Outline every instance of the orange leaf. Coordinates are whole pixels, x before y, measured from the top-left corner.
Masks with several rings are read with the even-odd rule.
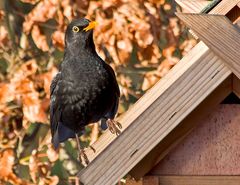
[[[48,51],[49,50],[49,46],[48,45],[46,36],[41,33],[40,28],[36,25],[34,25],[31,33],[32,35],[32,39],[33,37],[34,42],[38,48],[44,51]]]

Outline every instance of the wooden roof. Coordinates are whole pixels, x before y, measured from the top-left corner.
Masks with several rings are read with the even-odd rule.
[[[199,42],[171,71],[152,88],[128,111],[118,120],[123,126],[122,133],[117,137],[112,134],[108,131],[101,136],[97,142],[92,145],[97,151],[87,150],[87,154],[91,162],[89,165],[78,174],[81,182],[87,185],[112,185],[128,173],[137,178],[142,176],[147,173],[150,169],[166,155],[170,149],[176,145],[182,138],[188,134],[195,125],[196,121],[206,114],[232,92],[240,96],[240,85],[238,77],[240,77],[240,57],[239,57],[240,31],[224,16],[217,16],[185,14],[177,14],[211,49],[208,48],[203,42]],[[220,14],[225,15],[237,5],[239,6],[240,0],[223,0],[210,11],[210,14]],[[191,1],[186,0],[182,1],[177,1],[186,3]]]

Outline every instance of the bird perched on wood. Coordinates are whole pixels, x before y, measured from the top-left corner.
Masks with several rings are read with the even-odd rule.
[[[88,160],[83,148],[81,146],[79,138],[83,131],[85,126],[91,123],[101,120],[102,124],[106,124],[112,133],[120,134],[121,125],[114,120],[118,107],[120,92],[113,69],[99,57],[95,50],[95,47],[93,39],[93,29],[96,24],[95,20],[91,22],[87,19],[83,18],[81,19],[73,20],[68,26],[65,35],[65,48],[63,61],[61,65],[61,69],[53,79],[50,88],[51,99],[50,106],[50,122],[51,126],[52,142],[55,148],[58,148],[60,142],[63,142],[69,138],[76,138],[79,152],[79,157],[80,161],[84,160],[88,164]]]

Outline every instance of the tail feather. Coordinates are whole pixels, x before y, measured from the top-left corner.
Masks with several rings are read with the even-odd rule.
[[[57,126],[57,130],[56,128],[54,135],[53,133],[52,142],[55,149],[57,149],[58,148],[60,143],[65,141],[66,140],[70,138],[75,138],[75,132],[71,129],[70,129],[63,124],[64,123],[59,122]]]

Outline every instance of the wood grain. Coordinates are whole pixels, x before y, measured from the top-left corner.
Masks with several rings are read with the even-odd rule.
[[[123,133],[117,138],[108,131],[101,136],[99,140],[92,146],[98,151],[94,153],[88,149],[87,154],[92,162],[89,166],[80,172],[78,176],[84,184],[100,184],[111,185],[131,170],[139,162],[179,124],[194,109],[211,93],[214,89],[228,78],[231,72],[227,67],[223,65],[221,60],[217,57],[201,42],[183,59],[160,81],[141,98],[126,114],[119,119],[123,126]],[[228,9],[226,8],[218,8],[218,12],[213,9],[214,13],[226,14]],[[231,6],[237,1],[232,1],[227,4],[225,0],[218,4],[227,6]]]
[[[173,70],[144,95],[124,116],[119,119],[123,126],[123,132],[117,139],[108,131],[93,145],[97,152],[93,154],[89,149],[87,154],[92,162],[88,167],[80,172],[79,176],[82,182],[86,184],[113,184],[128,172],[156,146],[169,133],[192,111],[186,102],[190,103],[193,110],[196,107],[220,84],[232,73],[229,69],[221,64],[221,60],[215,56],[201,41],[188,55],[175,66]],[[212,12],[223,14],[227,14],[227,8],[218,8],[219,4]],[[226,6],[233,6],[233,3],[226,4],[227,1],[223,0],[220,4]],[[206,78],[211,72],[213,79],[211,84]],[[190,88],[193,93],[201,93],[189,95]],[[174,109],[182,110],[175,113]],[[201,89],[195,89],[197,85]],[[180,105],[188,107],[177,107]],[[209,82],[208,85],[203,82]],[[192,101],[188,99],[194,98]],[[238,2],[234,1],[235,5]],[[96,159],[92,161],[95,157]]]
[[[205,0],[176,0],[177,4],[183,9],[183,12],[188,13],[198,13],[207,6],[210,2],[211,1]]]
[[[160,181],[159,185],[239,185],[240,181],[240,176],[159,176],[159,181]]]
[[[150,100],[145,106],[142,106],[141,103],[142,100],[135,103],[136,104],[122,116],[118,118],[119,122],[122,123],[123,128],[122,129],[123,132],[133,121],[133,120],[137,119],[146,108],[148,106],[157,98],[157,96],[153,96]],[[92,145],[96,150],[95,154],[91,149],[87,149],[86,153],[90,161],[91,161],[99,155],[116,137],[116,136],[112,134],[107,130],[98,140],[97,142]],[[237,0],[223,0],[209,13],[220,14],[227,14],[229,9],[230,11],[240,0],[236,1]],[[197,49],[205,51],[200,53],[202,54],[206,51],[207,47],[202,45],[202,42],[200,47]],[[153,90],[151,90],[145,94],[147,96],[148,93]],[[226,8],[221,8],[223,6]],[[189,59],[187,60],[190,60],[190,56]]]
[[[193,30],[196,35],[216,54],[223,59],[225,63],[233,72],[240,79],[240,54],[239,50],[240,46],[240,30],[231,23],[225,16],[221,15],[213,15],[191,14],[186,14],[178,13],[177,15],[189,28]]]
[[[210,12],[208,13],[211,14],[219,14],[224,15],[226,14],[231,10],[240,2],[240,0],[223,0]]]
[[[144,157],[144,159],[139,162],[129,173],[132,176],[136,179],[138,179],[146,174],[146,171],[149,175],[154,165],[155,166],[176,146],[196,127],[199,122],[203,117],[208,115],[222,100],[232,92],[232,76],[228,78],[209,95],[202,103],[198,105],[199,106],[190,113],[177,127],[172,130],[170,134],[165,137],[154,149]]]
[[[240,180],[240,176],[145,176],[144,178],[139,181],[133,181],[135,180],[127,181],[126,185],[239,185]],[[155,180],[153,182],[156,184],[144,183],[145,182],[151,182],[151,180]]]
[[[116,139],[98,156],[97,160],[92,161],[89,166],[80,172],[80,180],[85,184],[104,185],[112,185],[129,171],[158,144],[185,118],[215,89],[231,74],[231,71],[212,53],[201,43],[190,52],[189,55],[182,59],[175,68],[171,71],[150,90],[138,103],[143,107],[145,107],[145,111],[141,113],[137,119]],[[134,107],[134,110],[139,108]]]

